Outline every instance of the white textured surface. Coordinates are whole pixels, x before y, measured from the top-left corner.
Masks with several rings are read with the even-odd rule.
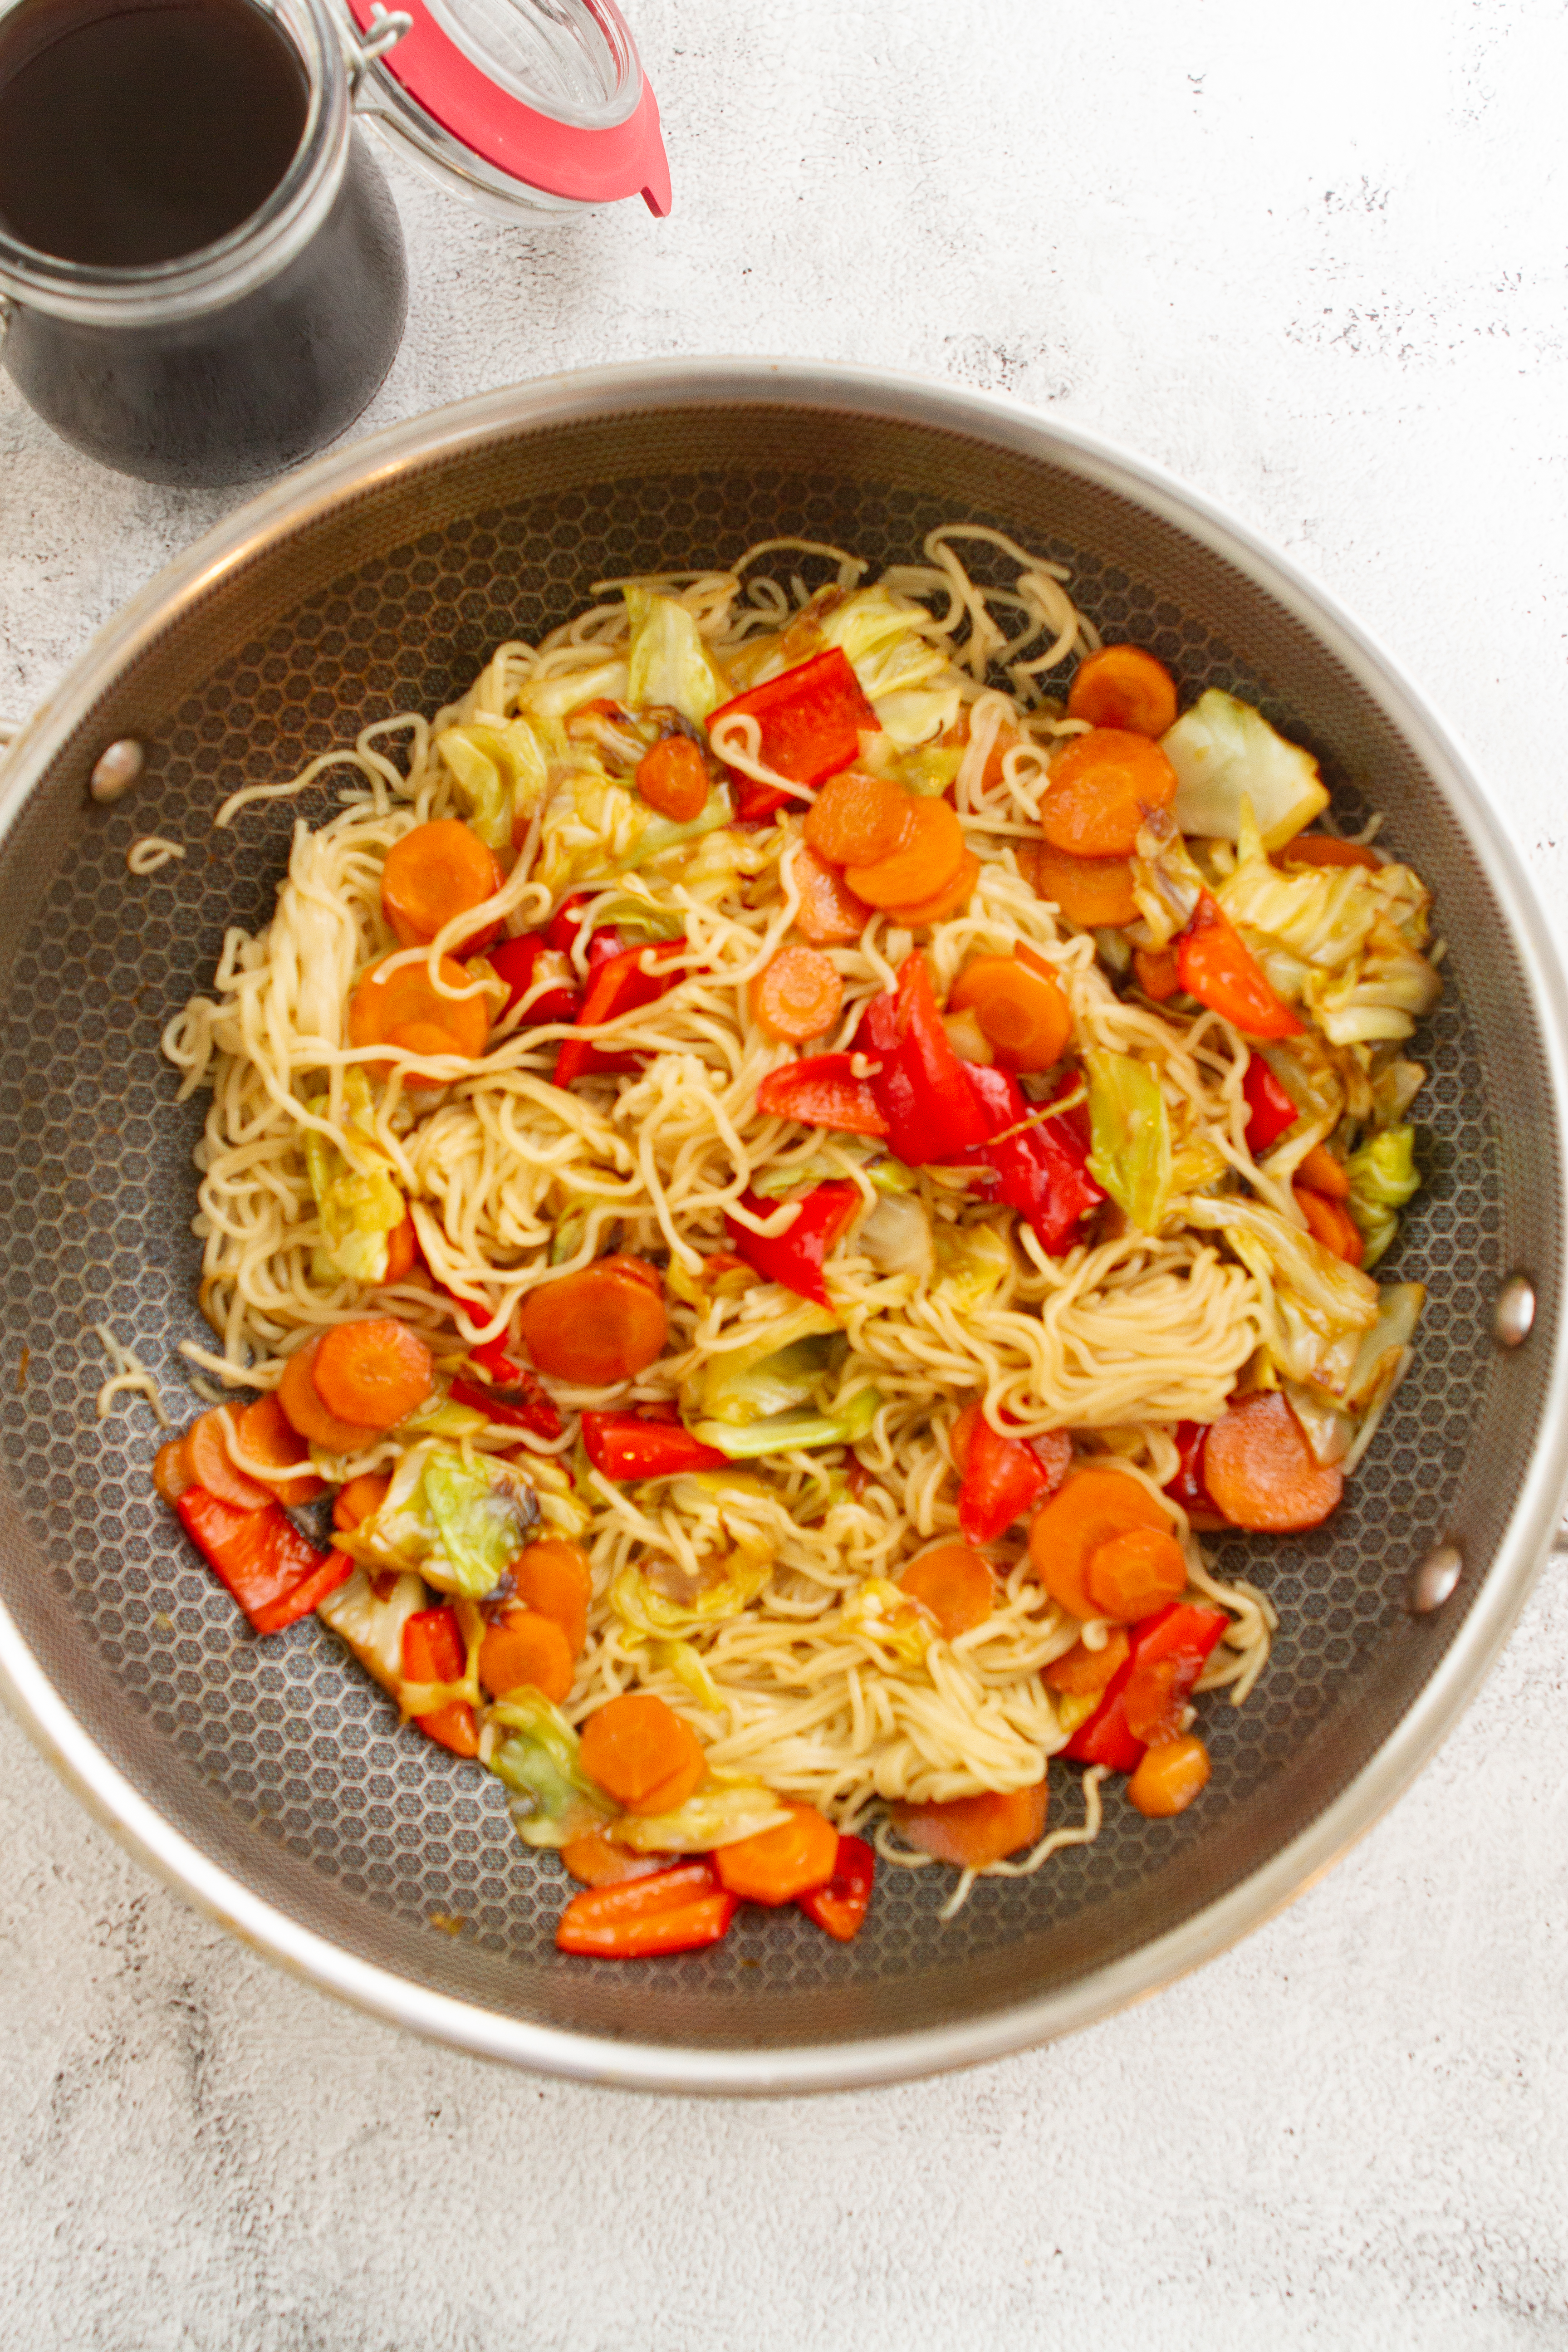
[[[1568,2341],[1568,1780],[1563,1737],[1568,1595],[1552,1570],[1481,1700],[1410,1796],[1329,1883],[1201,1977],[1068,2044],[962,2079],[817,2104],[690,2107],[531,2082],[405,2042],[273,1974],[142,1877],[72,1806],[9,1723],[0,1730],[0,2342],[45,2349],[463,2352],[511,2346],[698,2352],[928,2343],[1163,2347],[1545,2346]],[[1562,119],[1568,18],[1556,0],[1330,0],[1284,16],[1238,0],[1115,0],[1084,12],[1023,0],[799,0],[786,8],[641,0],[633,12],[667,120],[678,210],[662,225],[634,209],[540,234],[478,223],[398,173],[416,282],[408,341],[368,425],[522,375],[600,360],[722,349],[855,358],[1011,389],[1126,441],[1236,508],[1378,629],[1469,740],[1551,905],[1563,898],[1568,529]],[[19,717],[126,594],[232,500],[163,493],[99,473],[49,439],[0,379],[0,710]]]

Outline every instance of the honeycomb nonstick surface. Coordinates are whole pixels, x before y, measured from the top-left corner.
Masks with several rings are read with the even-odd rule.
[[[1226,563],[1132,502],[1078,474],[934,430],[779,409],[635,416],[540,433],[433,464],[320,518],[179,622],[78,730],[7,846],[0,908],[13,953],[0,1058],[0,1291],[6,1304],[0,1422],[9,1496],[0,1533],[0,1589],[55,1681],[110,1756],[189,1837],[295,1917],[417,1982],[559,2026],[654,2041],[767,2047],[921,2028],[1066,1983],[1173,1926],[1239,1880],[1314,1815],[1371,1756],[1451,1639],[1464,1605],[1418,1623],[1402,1607],[1405,1574],[1430,1541],[1458,1529],[1476,1575],[1485,1566],[1535,1432],[1531,1379],[1488,1342],[1494,1287],[1527,1242],[1547,1324],[1555,1313],[1555,1171],[1527,1115],[1543,1065],[1481,872],[1404,743],[1330,653]],[[550,1941],[565,1882],[512,1834],[499,1785],[398,1726],[391,1705],[314,1620],[266,1642],[253,1638],[148,1486],[156,1430],[139,1402],[94,1421],[92,1394],[108,1369],[89,1325],[104,1321],[145,1357],[178,1421],[192,1411],[177,1341],[209,1337],[195,1310],[193,1146],[205,1097],[180,1108],[158,1037],[171,1013],[210,979],[226,925],[266,920],[297,816],[315,823],[335,804],[330,782],[294,803],[257,804],[216,834],[211,813],[239,782],[278,781],[378,714],[434,708],[465,684],[498,640],[537,635],[587,604],[595,579],[641,567],[706,565],[782,530],[839,542],[881,565],[915,557],[933,523],[983,520],[1071,564],[1073,593],[1106,635],[1151,646],[1192,694],[1215,683],[1247,697],[1322,755],[1342,821],[1385,809],[1388,839],[1433,881],[1450,948],[1442,1007],[1415,1045],[1433,1074],[1417,1107],[1426,1186],[1382,1275],[1430,1286],[1418,1360],[1342,1511],[1310,1538],[1217,1542],[1218,1564],[1268,1591],[1283,1619],[1272,1664],[1246,1708],[1205,1705],[1215,1777],[1202,1802],[1175,1823],[1147,1823],[1112,1793],[1100,1842],[1059,1855],[1033,1880],[984,1884],[952,1924],[937,1924],[948,1874],[882,1872],[867,1930],[840,1948],[796,1915],[750,1912],[712,1954],[613,1970],[562,1958]],[[106,812],[85,802],[85,772],[103,741],[127,731],[148,743],[149,772],[131,799]],[[185,845],[186,859],[139,881],[124,866],[129,841],[154,830]],[[1053,1773],[1053,1820],[1079,1818],[1078,1780]],[[1001,580],[1005,562],[975,548],[974,567]]]

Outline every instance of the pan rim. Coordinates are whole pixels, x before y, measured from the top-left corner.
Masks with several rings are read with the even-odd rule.
[[[1501,1544],[1463,1625],[1432,1675],[1368,1764],[1316,1819],[1244,1882],[1168,1932],[1075,1984],[959,2023],[848,2042],[809,2043],[777,2052],[636,2043],[545,2026],[438,1992],[355,1957],[253,1893],[162,1817],[75,1719],[0,1603],[0,1693],[61,1778],[123,1846],[214,1920],[279,1966],[386,2021],[477,2054],[582,2081],[658,2092],[765,2095],[868,2087],[997,2059],[1098,2021],[1215,1957],[1318,1880],[1387,1810],[1436,1749],[1482,1682],[1539,1573],[1568,1487],[1568,1318],[1542,1375],[1540,1436]],[[262,550],[334,506],[463,449],[593,417],[698,405],[785,405],[922,425],[1059,462],[1135,501],[1221,556],[1271,594],[1342,662],[1404,734],[1462,828],[1510,924],[1533,998],[1552,1086],[1551,1115],[1560,1162],[1568,1166],[1568,990],[1532,887],[1463,749],[1384,647],[1326,592],[1216,503],[1107,439],[1008,396],[868,367],[780,359],[700,357],[570,372],[473,396],[335,450],[246,502],[163,569],[100,630],[0,758],[0,844],[8,837],[37,780],[107,685],[174,622]]]

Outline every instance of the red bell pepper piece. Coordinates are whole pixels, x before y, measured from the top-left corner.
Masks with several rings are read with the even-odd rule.
[[[585,910],[598,893],[584,890],[571,893],[556,909],[542,935],[550,947],[569,955],[574,951],[585,918]],[[589,939],[586,960],[590,973],[600,962],[623,950],[626,943],[614,927],[595,928]]]
[[[726,718],[743,715],[756,720],[760,735],[759,761],[796,783],[812,787],[850,764],[858,753],[861,730],[876,730],[879,721],[841,648],[832,648],[738,696],[710,715],[709,734]]]
[[[403,1626],[402,1678],[411,1684],[452,1683],[464,1677],[468,1654],[454,1610],[442,1606],[412,1614]],[[455,1701],[413,1719],[427,1737],[460,1757],[472,1758],[479,1752],[475,1707],[467,1701]]]
[[[1296,1124],[1301,1113],[1262,1056],[1253,1053],[1248,1058],[1242,1088],[1249,1114],[1245,1138],[1248,1150],[1256,1158]]]
[[[353,1572],[353,1563],[343,1552],[322,1552],[301,1533],[276,1501],[252,1511],[241,1511],[194,1485],[179,1496],[174,1507],[189,1535],[259,1634],[280,1631],[310,1612]]]
[[[684,950],[685,939],[658,947],[635,946],[612,955],[593,969],[576,1018],[579,1028],[593,1027],[655,1002],[677,983],[679,974],[656,969],[660,955]],[[572,1037],[563,1042],[553,1075],[554,1084],[564,1087],[589,1073],[634,1071],[642,1067],[646,1055],[622,1053]]]
[[[570,1900],[558,1923],[555,1941],[560,1950],[586,1957],[626,1958],[653,1957],[705,1947],[721,1940],[731,1924],[740,1899],[720,1888],[711,1861],[706,1855],[660,1871],[607,1885],[585,1888]]]
[[[807,1057],[772,1072],[760,1085],[756,1098],[758,1110],[765,1116],[791,1118],[804,1124],[878,1138],[885,1137],[889,1129],[869,1080],[853,1076],[853,1056],[847,1052]]]
[[[1135,1770],[1149,1741],[1133,1732],[1129,1719],[1148,1725],[1162,1716],[1171,1718],[1184,1706],[1229,1621],[1223,1613],[1176,1601],[1149,1616],[1131,1629],[1130,1655],[1112,1678],[1098,1708],[1074,1733],[1064,1752],[1068,1758],[1125,1772]]]
[[[868,1006],[861,1033],[868,1053],[880,1056],[880,1067],[871,1080],[873,1094],[885,1119],[891,1151],[909,1166],[956,1160],[988,1140],[993,1125],[965,1076],[967,1066],[955,1053],[941,1019],[924,956],[917,950],[908,957],[899,971],[897,992],[874,998]]]
[[[492,1422],[527,1431],[547,1440],[561,1436],[563,1424],[560,1412],[537,1375],[530,1370],[512,1366],[513,1381],[489,1387],[459,1377],[453,1380],[449,1393],[453,1402],[484,1412]]]
[[[1189,1516],[1219,1527],[1228,1524],[1209,1496],[1204,1475],[1204,1454],[1211,1424],[1185,1421],[1175,1425],[1173,1434],[1179,1454],[1179,1466],[1176,1475],[1163,1490],[1173,1497]]]
[[[1089,1145],[1068,1116],[1039,1118],[1011,1074],[984,1064],[962,1064],[967,1083],[985,1116],[994,1139],[971,1155],[986,1171],[985,1187],[1030,1222],[1047,1255],[1059,1255],[1072,1245],[1079,1219],[1106,1197],[1088,1168]],[[1021,1132],[1007,1133],[1027,1120]]]
[[[549,945],[545,934],[535,930],[501,942],[489,951],[489,961],[509,989],[509,1010],[520,1003],[535,980],[539,960]],[[529,1007],[529,1025],[574,1021],[582,999],[576,987],[564,981],[558,986],[549,989]]]
[[[798,1213],[790,1228],[774,1238],[757,1234],[727,1214],[726,1229],[737,1253],[765,1279],[774,1281],[821,1306],[830,1306],[823,1271],[826,1255],[843,1233],[860,1200],[859,1187],[846,1181],[821,1184],[798,1198]],[[743,1206],[757,1215],[766,1215],[782,1205],[747,1191],[742,1197]]]
[[[797,1905],[807,1916],[840,1943],[851,1940],[863,1924],[869,1903],[875,1871],[875,1854],[870,1845],[856,1836],[840,1836],[832,1875],[826,1885],[796,1896]]]
[[[1054,1432],[1038,1440],[1014,1439],[997,1433],[982,1413],[975,1424],[957,1499],[962,1535],[971,1545],[983,1546],[995,1540],[1036,1501],[1054,1493],[1064,1479],[1072,1456],[1071,1442],[1065,1432]]]
[[[1205,890],[1176,945],[1179,985],[1247,1036],[1274,1041],[1301,1033],[1303,1024],[1276,993],[1261,969],[1213,896]]]
[[[678,1422],[668,1422],[629,1412],[587,1412],[582,1415],[582,1434],[590,1463],[610,1480],[628,1482],[667,1478],[690,1472],[727,1467],[727,1457],[698,1438]]]

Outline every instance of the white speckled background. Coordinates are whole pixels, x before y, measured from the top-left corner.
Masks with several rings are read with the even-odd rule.
[[[741,2107],[634,2099],[515,2077],[402,2040],[272,1973],[142,1877],[75,1808],[7,1721],[0,1738],[0,2344],[113,2352],[478,2352],[479,2347],[715,2352],[890,2347],[1369,2346],[1428,2352],[1568,2343],[1568,1770],[1563,1737],[1568,1593],[1552,1569],[1481,1699],[1413,1793],[1329,1882],[1204,1975],[1068,2043],[965,2077],[864,2096]],[[790,7],[640,0],[632,12],[668,127],[677,211],[661,224],[637,207],[540,233],[481,223],[396,171],[415,279],[408,340],[367,426],[529,373],[642,354],[731,350],[880,362],[1013,391],[1125,441],[1230,505],[1352,604],[1459,725],[1554,910],[1568,877],[1562,778],[1568,730],[1568,403],[1563,126],[1568,15],[1559,0],[1335,0],[1285,15],[1236,0],[1108,0],[1089,12],[1023,0],[798,0]],[[99,472],[49,438],[0,378],[0,711],[19,718],[122,598],[234,500],[160,491]]]

